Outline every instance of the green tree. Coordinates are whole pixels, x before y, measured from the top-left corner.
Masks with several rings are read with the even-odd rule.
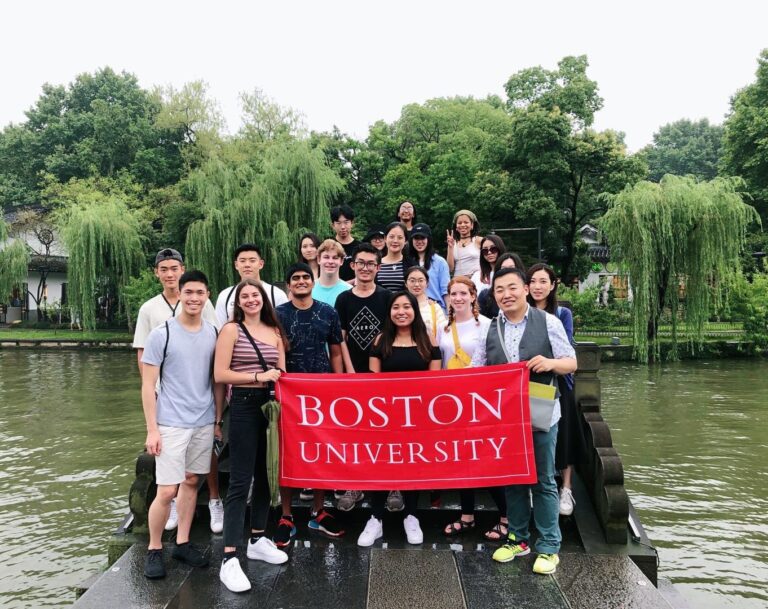
[[[20,287],[28,275],[29,251],[21,240],[10,237],[7,224],[0,216],[0,303],[7,303],[14,288]]]
[[[723,134],[723,126],[709,124],[708,118],[694,122],[687,119],[683,119],[663,126],[653,135],[653,143],[640,151],[648,165],[650,181],[659,181],[665,174],[690,175],[700,180],[710,180],[717,176],[720,159]]]
[[[69,255],[68,262],[68,276],[71,306],[80,311],[83,327],[94,330],[96,323],[96,298],[113,290],[117,294],[121,294],[123,288],[133,275],[139,271],[144,259],[144,249],[141,237],[141,223],[138,212],[129,208],[124,201],[116,196],[105,196],[99,193],[91,193],[90,197],[82,197],[79,201],[61,208],[55,215],[55,220]]]
[[[642,182],[629,186],[611,200],[610,206],[600,223],[612,248],[611,255],[628,273],[633,292],[633,329],[635,353],[641,361],[660,357],[660,347],[657,337],[662,312],[666,309],[671,312],[673,355],[676,351],[678,313],[680,313],[678,290],[683,284],[685,292],[685,305],[682,311],[692,342],[702,343],[703,329],[713,307],[720,307],[722,298],[728,298],[739,268],[739,257],[749,223],[760,220],[754,208],[744,203],[739,188],[742,183],[737,179],[718,178],[708,182],[697,182],[692,178],[667,175],[658,183]]]
[[[247,140],[258,143],[263,143],[279,139],[292,139],[306,135],[307,130],[304,120],[304,116],[296,109],[279,105],[276,101],[265,94],[263,90],[257,88],[250,92],[244,92],[240,94],[243,124],[240,133]]]
[[[559,109],[563,114],[568,115],[579,128],[589,127],[594,122],[594,114],[602,108],[603,100],[598,94],[598,84],[587,77],[586,72],[588,65],[587,55],[565,57],[559,62],[557,71],[547,70],[539,66],[522,70],[511,76],[505,86],[508,99],[507,103],[511,110],[525,108],[533,104],[547,110]]]
[[[280,281],[288,264],[295,260],[298,237],[304,231],[324,232],[328,223],[330,202],[342,186],[341,179],[327,166],[322,150],[312,148],[304,141],[279,141],[267,147],[257,169],[250,163],[238,163],[213,160],[191,175],[188,184],[189,194],[202,210],[203,218],[192,223],[187,234],[186,248],[189,264],[205,270],[214,292],[234,282],[235,278],[231,262],[231,251],[238,243],[253,242],[260,246],[266,262],[264,277]]]
[[[768,217],[768,49],[764,49],[759,56],[756,81],[737,92],[731,99],[731,111],[724,124],[723,151],[722,166],[725,174],[743,177],[754,205],[764,220]]]

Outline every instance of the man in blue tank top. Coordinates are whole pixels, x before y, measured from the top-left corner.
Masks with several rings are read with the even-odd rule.
[[[525,275],[518,268],[504,268],[494,275],[491,291],[500,308],[500,314],[493,320],[485,342],[478,344],[472,359],[472,366],[496,365],[511,362],[527,362],[531,380],[548,385],[555,376],[575,372],[577,365],[575,352],[567,337],[561,322],[554,316],[528,305],[527,300],[528,288]],[[560,409],[556,400],[549,431],[532,431],[538,482],[534,485],[515,485],[506,487],[505,492],[508,506],[509,534],[507,542],[493,554],[493,560],[507,562],[530,553],[529,547],[531,510],[529,498],[529,489],[533,497],[533,516],[539,535],[535,545],[538,556],[532,569],[541,575],[554,573],[559,563],[558,554],[562,538],[559,526],[559,497],[554,476],[555,449]]]

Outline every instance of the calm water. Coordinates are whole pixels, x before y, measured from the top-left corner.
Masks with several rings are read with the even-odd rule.
[[[662,574],[674,580],[693,607],[712,609],[723,607],[763,608],[768,605],[768,470],[768,427],[766,419],[768,363],[731,360],[680,364],[649,368],[628,364],[606,365],[603,373],[604,415],[613,429],[614,442],[623,456],[630,495],[660,553]],[[134,355],[126,352],[46,352],[0,351],[0,606],[19,607],[63,606],[73,601],[72,587],[106,564],[106,538],[125,514],[135,459],[145,438]]]

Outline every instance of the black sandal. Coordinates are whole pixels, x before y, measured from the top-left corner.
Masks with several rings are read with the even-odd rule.
[[[443,534],[448,537],[454,537],[462,534],[475,528],[475,521],[466,521],[459,519],[459,520],[452,522],[443,529]]]
[[[490,529],[484,533],[484,537],[489,541],[503,541],[507,539],[508,535],[508,523],[499,522]]]

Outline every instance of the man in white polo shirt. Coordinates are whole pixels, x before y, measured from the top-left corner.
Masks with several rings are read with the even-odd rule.
[[[260,272],[264,265],[264,260],[258,247],[254,244],[245,243],[239,246],[234,252],[233,259],[235,268],[240,276],[240,280],[249,279],[260,281],[273,307],[288,302],[288,297],[284,291],[268,283],[260,278]],[[220,327],[232,319],[234,307],[234,293],[237,285],[233,285],[221,291],[217,299],[215,310]]]

